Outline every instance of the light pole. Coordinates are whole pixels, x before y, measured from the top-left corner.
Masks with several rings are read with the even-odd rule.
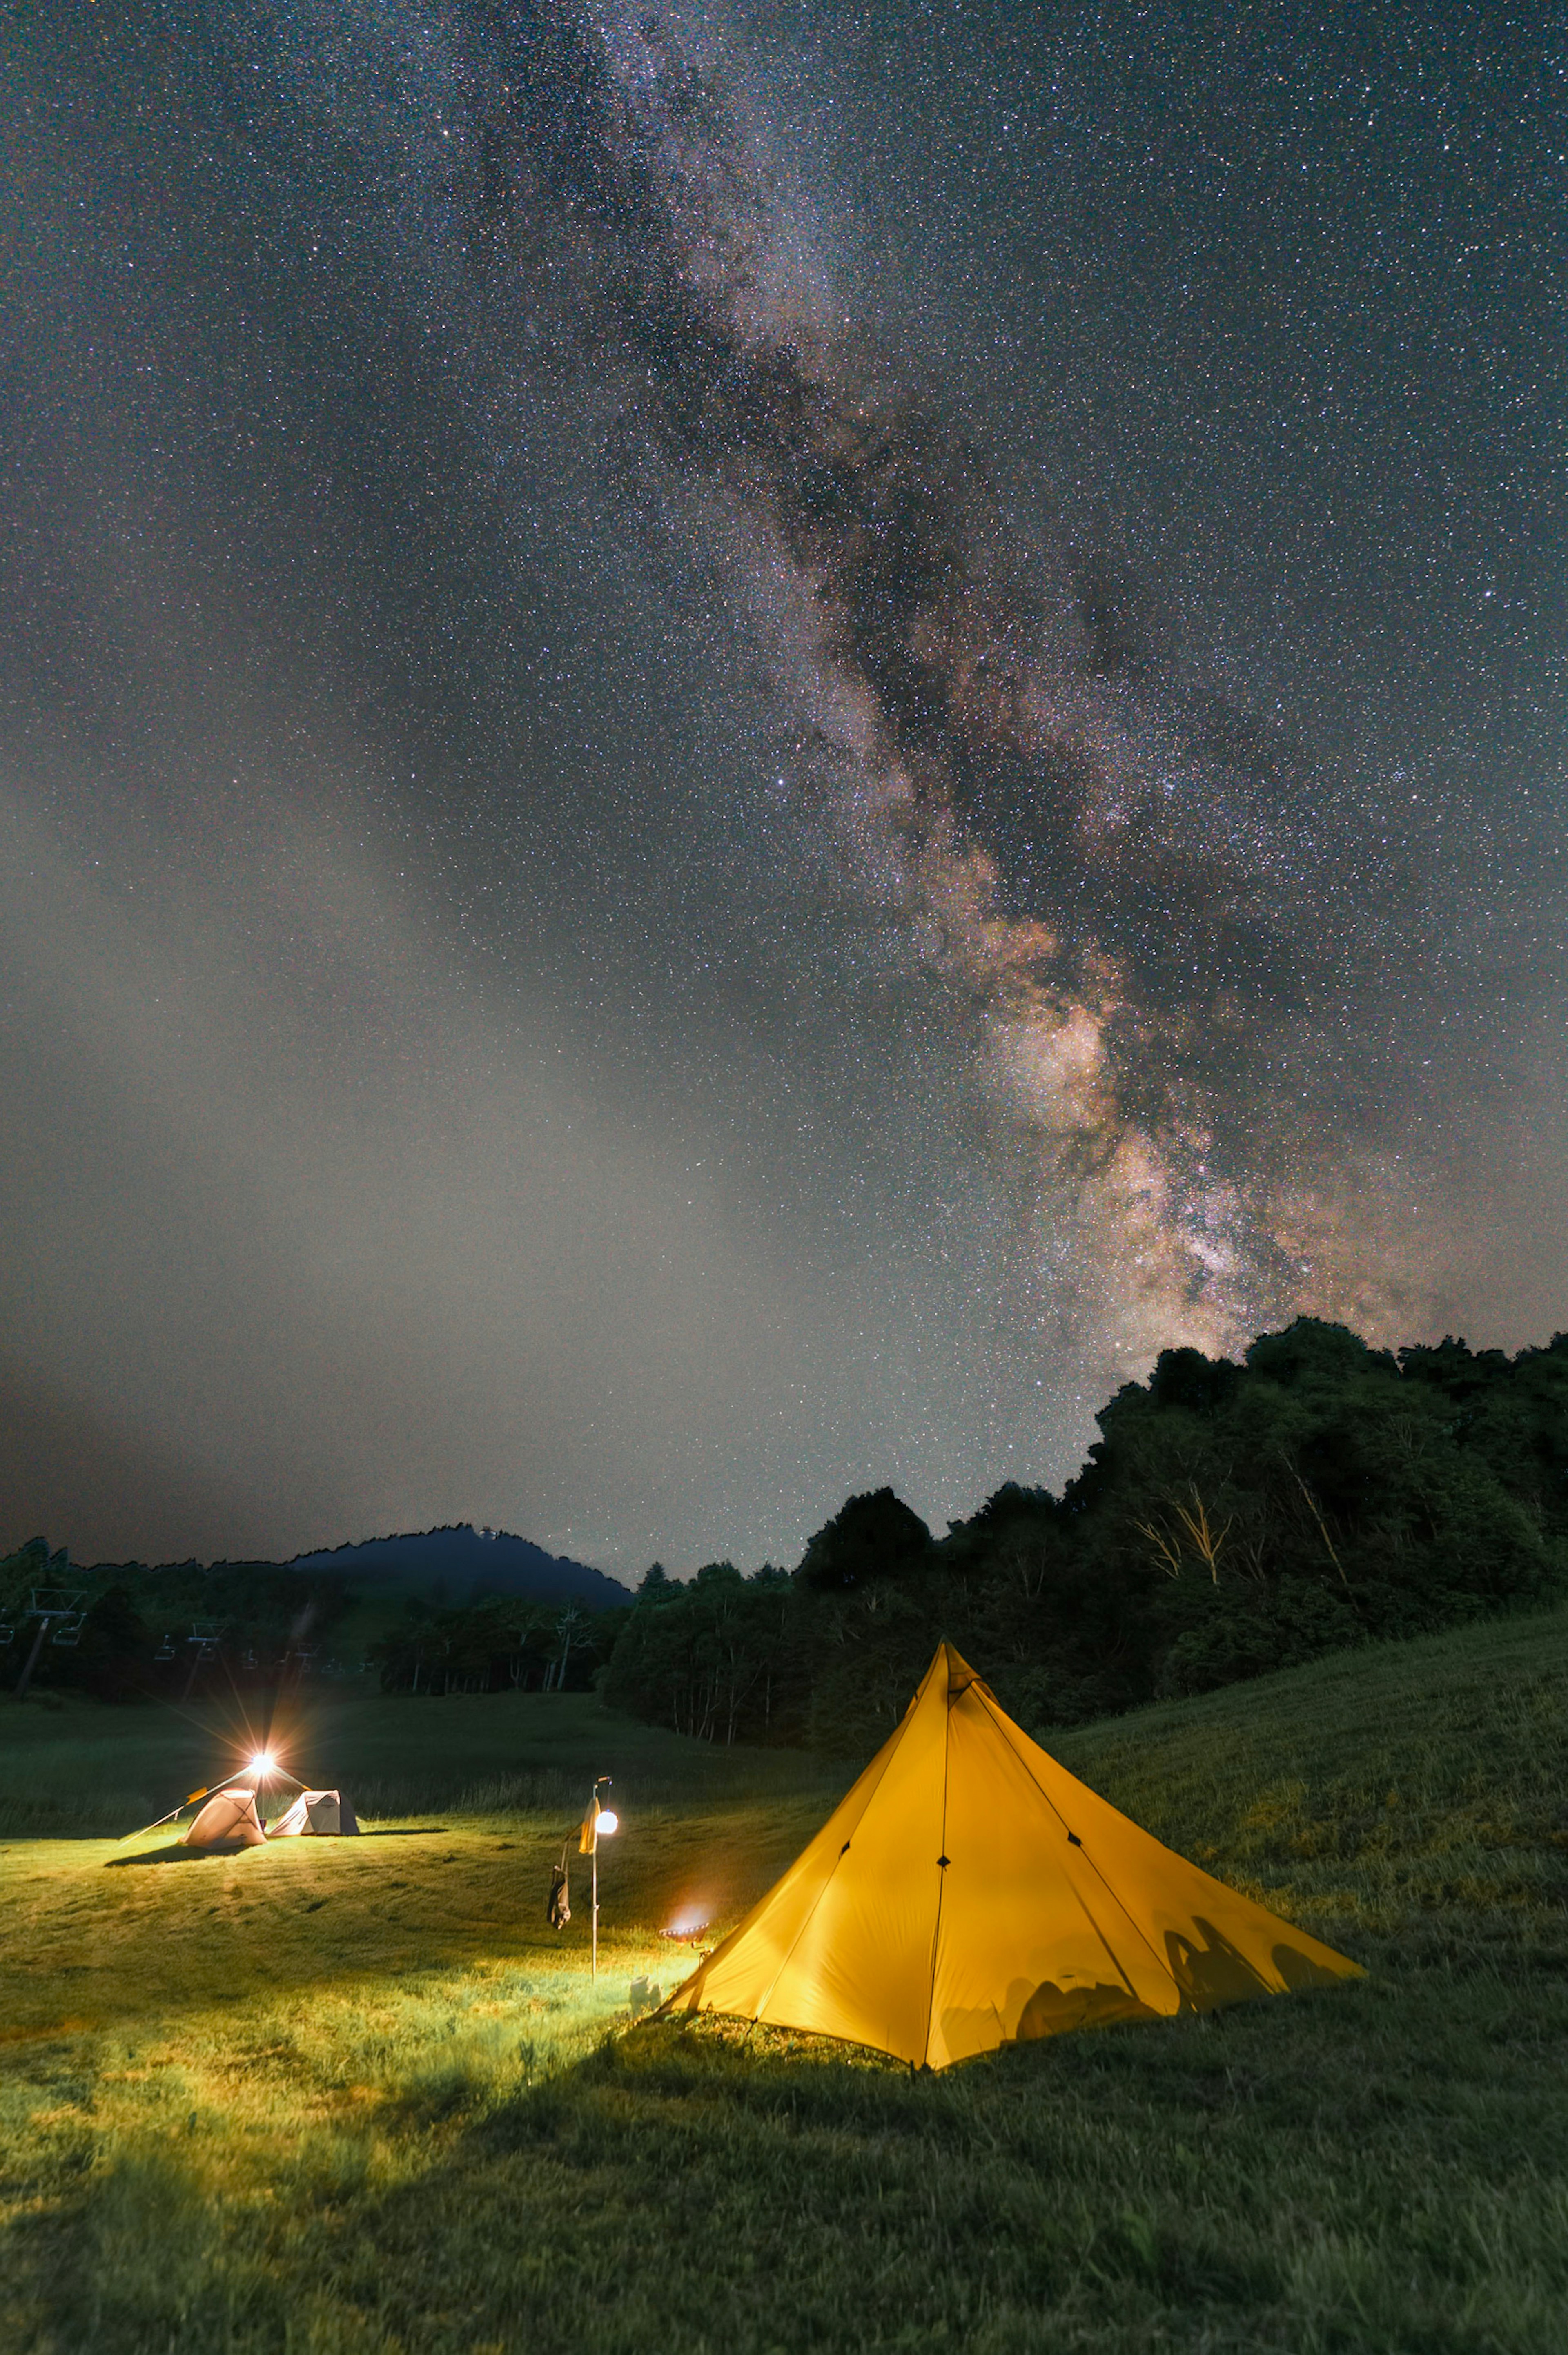
[[[253,1798],[259,1825],[264,1833],[265,1827],[263,1793],[268,1789],[276,1761],[272,1753],[266,1749],[254,1753],[250,1762],[250,1768],[254,1783]]]
[[[607,1775],[595,1779],[589,1806],[582,1822],[580,1841],[580,1852],[589,1855],[591,1861],[592,1899],[591,1903],[591,1965],[592,1980],[597,1981],[597,1843],[600,1836],[613,1836],[618,1829],[618,1817],[613,1811],[602,1806],[599,1795],[601,1786],[610,1787],[613,1778]]]

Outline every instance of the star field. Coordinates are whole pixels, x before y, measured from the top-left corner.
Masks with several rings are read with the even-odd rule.
[[[4,675],[8,1275],[5,1363],[15,1528],[92,1553],[273,1552],[459,1517],[515,1528],[611,1566],[794,1557],[845,1492],[891,1480],[938,1527],[1006,1477],[1057,1480],[1076,1465],[1106,1391],[1173,1341],[1226,1349],[1304,1310],[1384,1339],[1539,1340],[1564,1318],[1562,971],[1563,56],[1542,25],[1474,8],[1363,10],[1346,27],[1220,11],[739,8],[731,16],[319,0],[274,11],[66,8],[16,43],[9,69]]]

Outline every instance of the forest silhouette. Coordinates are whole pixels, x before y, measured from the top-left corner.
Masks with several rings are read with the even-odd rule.
[[[708,1742],[797,1744],[851,1756],[886,1735],[942,1636],[980,1662],[1007,1710],[1033,1730],[1080,1723],[1147,1701],[1203,1691],[1339,1649],[1545,1604],[1568,1587],[1568,1333],[1511,1357],[1448,1337],[1439,1345],[1376,1351],[1346,1327],[1303,1318],[1253,1342],[1240,1363],[1183,1348],[1161,1354],[1147,1381],[1125,1384],[1098,1414],[1099,1438],[1062,1495],[1010,1482],[939,1537],[889,1487],[851,1497],[812,1539],[795,1568],[709,1562],[687,1580],[650,1567],[632,1604],[594,1611],[577,1599],[493,1594],[459,1604],[413,1593],[368,1648],[383,1690],[410,1695],[597,1689],[610,1709]],[[33,1638],[26,1594],[46,1584],[83,1590],[75,1642],[42,1647],[37,1687],[73,1686],[109,1700],[172,1690],[199,1668],[240,1687],[349,1668],[329,1651],[356,1596],[328,1571],[256,1562],[80,1572],[37,1540],[0,1566],[0,1670],[10,1683]],[[210,1660],[193,1662],[188,1624],[208,1628]]]

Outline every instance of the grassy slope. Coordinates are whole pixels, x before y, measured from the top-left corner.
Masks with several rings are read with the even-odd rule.
[[[919,2083],[876,2059],[711,2023],[619,2036],[630,1976],[673,1961],[650,1934],[681,1902],[730,1918],[797,1849],[831,1794],[763,1790],[794,1762],[730,1761],[753,1796],[720,1798],[713,1759],[571,1701],[402,1704],[405,1780],[448,1721],[466,1782],[496,1781],[537,1741],[574,1784],[605,1764],[643,1796],[605,1865],[607,1973],[588,1987],[581,1913],[561,1940],[539,1917],[560,1817],[442,1815],[443,1830],[174,1863],[151,1861],[163,1843],[18,1842],[0,1851],[0,2222],[1,2342],[26,2350],[563,2350],[838,2349],[1429,2350],[1558,2355],[1568,2306],[1567,1614],[1361,1655],[1062,1737],[1066,1763],[1175,1843],[1371,1963],[1366,1983],[1187,2021],[1065,2037]],[[71,1724],[21,1710],[2,1735],[39,1770]],[[132,1717],[112,1721],[128,1754],[148,1737]]]

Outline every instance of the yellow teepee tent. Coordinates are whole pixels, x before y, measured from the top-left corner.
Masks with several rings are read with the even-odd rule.
[[[670,1998],[666,2010],[730,2014],[862,2043],[936,2069],[1003,2043],[1120,2019],[1150,2019],[1360,1976],[1359,1966],[1180,1859],[1093,1794],[1022,1732],[952,1646],[942,1644],[901,1723],[824,1827],[773,1889]]]

